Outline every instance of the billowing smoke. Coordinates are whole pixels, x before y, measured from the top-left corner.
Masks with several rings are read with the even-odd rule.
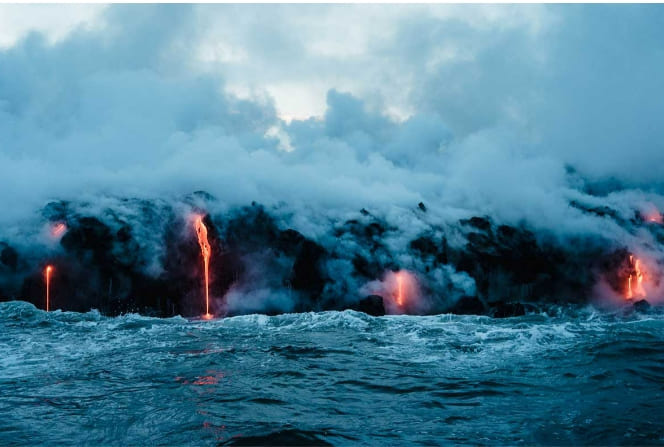
[[[494,303],[623,301],[631,278],[638,278],[631,256],[639,260],[648,301],[664,301],[664,238],[663,127],[661,27],[664,11],[661,6],[449,6],[375,7],[345,6],[232,7],[231,6],[110,6],[94,20],[54,40],[35,31],[0,49],[0,299],[26,299],[42,306],[44,265],[53,264],[51,308],[194,315],[201,313],[202,264],[191,215],[203,215],[211,243],[210,290],[215,314],[372,308],[378,295],[389,313],[471,312],[502,311]],[[400,275],[407,275],[405,304],[394,301]]]

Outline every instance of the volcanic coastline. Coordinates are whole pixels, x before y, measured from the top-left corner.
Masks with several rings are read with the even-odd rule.
[[[133,313],[164,317],[178,315],[193,317],[206,313],[206,290],[210,295],[210,312],[219,317],[253,313],[269,314],[352,309],[373,315],[458,313],[508,317],[539,311],[549,305],[594,303],[606,296],[645,309],[660,287],[657,260],[643,263],[633,249],[607,237],[587,236],[563,239],[524,225],[509,225],[482,214],[436,224],[424,202],[410,208],[407,228],[402,228],[377,213],[364,208],[341,218],[321,218],[322,224],[307,233],[288,225],[296,219],[282,209],[254,203],[234,208],[220,207],[212,195],[198,191],[177,201],[116,199],[97,204],[54,201],[41,208],[40,217],[12,239],[0,239],[0,301],[25,300],[45,309],[45,269],[50,268],[50,308],[82,312],[97,309],[106,316]],[[648,232],[660,251],[664,243],[664,228],[660,222],[637,213],[627,220],[609,207],[593,208],[574,202],[569,205],[587,214],[610,219],[630,232]],[[199,216],[209,242],[209,285],[204,285],[205,267],[191,216]]]

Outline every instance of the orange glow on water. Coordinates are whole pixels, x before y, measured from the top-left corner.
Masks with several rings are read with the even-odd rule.
[[[209,375],[210,376],[206,376],[198,377],[193,383],[193,385],[214,385],[218,384],[219,380],[219,378],[215,376]]]
[[[630,273],[628,279],[627,290],[626,295],[626,299],[641,298],[645,298],[646,294],[643,285],[644,274],[641,268],[640,261],[639,259],[635,259],[634,256],[630,255]]]
[[[46,311],[48,312],[50,309],[50,286],[51,276],[53,271],[53,267],[49,264],[45,269],[44,275],[45,273],[46,291]]]
[[[207,229],[203,222],[203,217],[198,214],[195,218],[194,224],[204,264],[205,299],[206,309],[206,313],[201,317],[207,320],[213,317],[209,312],[209,264],[211,253],[211,247],[209,243]]]
[[[67,228],[66,224],[62,222],[59,222],[51,226],[51,236],[55,238],[59,238],[60,237],[66,232]]]
[[[184,377],[180,376],[176,376],[175,379],[176,382],[186,385],[193,385],[197,386],[206,385],[215,385],[219,383],[219,381],[225,377],[225,373],[221,371],[208,370],[206,371],[207,375],[201,376],[197,376],[192,379],[188,379]]]

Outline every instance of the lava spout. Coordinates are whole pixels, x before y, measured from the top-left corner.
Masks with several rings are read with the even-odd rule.
[[[208,234],[206,226],[204,225],[202,216],[198,215],[195,218],[194,224],[204,263],[205,300],[206,308],[206,312],[203,316],[204,319],[210,319],[213,317],[209,311],[209,264],[211,253],[211,247],[208,240]]]
[[[57,222],[51,226],[50,233],[53,238],[59,238],[65,233],[67,229],[67,225],[63,222]]]
[[[46,266],[44,274],[45,274],[46,290],[46,311],[49,312],[50,310],[50,286],[51,276],[53,271],[53,267],[51,265],[47,265],[49,266]]]
[[[640,264],[640,260],[633,257],[635,256],[630,255],[630,273],[628,279],[626,298],[629,300],[635,298],[645,298],[646,294],[643,285],[643,280],[644,276]]]
[[[399,306],[403,306],[404,302],[404,293],[403,286],[404,288],[403,282],[404,284],[403,272],[397,272],[396,275],[397,286],[396,295],[396,301]]]
[[[387,280],[388,289],[387,296],[391,296],[391,302],[393,303],[392,312],[399,313],[409,312],[419,305],[420,294],[416,279],[413,273],[407,270],[399,270],[388,275]]]

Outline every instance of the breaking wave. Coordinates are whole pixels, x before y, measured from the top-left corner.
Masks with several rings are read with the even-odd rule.
[[[180,317],[161,319],[131,314],[108,318],[97,313],[44,312],[25,302],[0,303],[0,390],[5,397],[0,403],[0,440],[4,444],[42,443],[123,445],[139,443],[148,438],[157,443],[184,445],[252,445],[270,443],[320,445],[393,444],[661,444],[664,425],[661,419],[661,384],[664,379],[664,315],[660,312],[623,314],[601,312],[589,307],[560,307],[541,313],[506,319],[458,315],[373,317],[355,311],[287,314],[277,316],[247,315],[211,321],[190,320]]]

